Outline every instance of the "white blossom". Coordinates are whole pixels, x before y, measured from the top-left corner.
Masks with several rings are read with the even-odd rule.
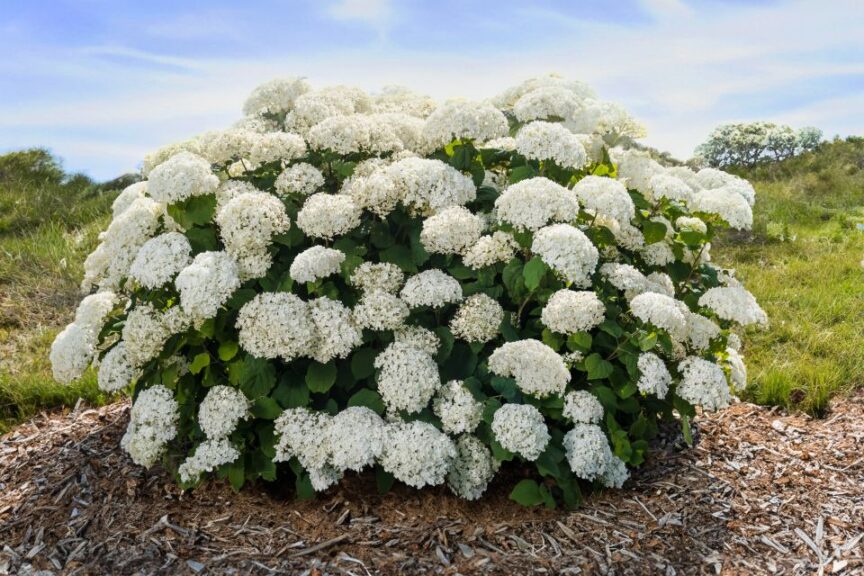
[[[426,120],[423,131],[424,135],[433,147],[438,148],[445,146],[456,139],[465,139],[480,142],[506,136],[509,128],[507,120],[503,113],[487,104],[464,101],[450,101],[441,105],[432,112]]]
[[[509,223],[519,230],[535,231],[545,226],[550,222],[571,222],[578,216],[579,206],[576,196],[568,189],[544,177],[535,177],[523,180],[506,188],[495,201],[498,221]]]
[[[699,299],[699,305],[710,309],[721,319],[731,321],[744,326],[754,324],[767,324],[767,316],[751,293],[742,287],[715,287],[706,291]]]
[[[280,162],[286,164],[305,155],[306,151],[306,144],[302,137],[289,133],[267,133],[259,135],[253,142],[249,154],[249,161],[255,166],[266,163]]]
[[[294,294],[280,292],[276,293],[260,293],[242,307],[237,317],[236,326],[239,332],[239,346],[257,358],[275,358],[280,357],[287,362],[301,356],[308,356],[313,352],[317,336],[317,330],[307,304]]]
[[[479,293],[468,297],[460,306],[450,323],[450,329],[454,336],[470,342],[487,342],[494,339],[498,335],[500,325],[504,317],[504,311],[500,304],[484,293]]]
[[[634,316],[644,322],[666,331],[675,340],[679,341],[683,340],[687,332],[687,316],[689,312],[685,304],[669,296],[652,292],[645,292],[633,298],[630,302],[630,307]]]
[[[681,382],[677,385],[676,393],[683,399],[692,404],[701,406],[706,410],[716,410],[728,406],[731,396],[725,374],[720,366],[714,363],[695,356],[689,356],[678,364],[678,370],[681,374]]]
[[[129,360],[125,342],[120,341],[111,348],[100,362],[97,379],[99,389],[106,392],[114,392],[122,389],[130,385],[141,373]]]
[[[353,201],[352,196],[317,193],[308,197],[297,216],[297,225],[307,236],[329,240],[337,236],[343,235],[360,225],[361,208]]]
[[[420,326],[404,326],[394,331],[394,341],[398,343],[403,343],[425,352],[430,355],[436,355],[440,346],[440,339],[434,332]]]
[[[382,263],[364,262],[354,269],[350,278],[350,283],[364,292],[382,291],[393,294],[399,291],[404,282],[404,274],[400,268],[396,265],[391,263]]]
[[[220,385],[211,387],[199,406],[198,423],[207,438],[213,440],[227,437],[236,429],[239,422],[249,416],[250,400],[239,390],[230,386]]]
[[[514,378],[519,389],[526,393],[539,398],[562,395],[571,375],[563,360],[552,348],[537,340],[526,339],[506,343],[495,350],[489,357],[489,370],[496,375]]]
[[[371,409],[361,406],[355,406],[346,408],[334,416],[328,428],[328,442],[332,451],[331,461],[334,468],[340,471],[349,470],[359,471],[368,466],[373,465],[383,452],[387,441],[387,427],[384,421]]]
[[[374,330],[394,330],[401,327],[410,312],[407,304],[398,296],[379,290],[375,290],[370,292],[366,292],[354,308],[352,314],[354,321],[358,327]]]
[[[56,337],[52,344],[49,356],[52,368],[52,373],[55,380],[63,384],[67,384],[81,377],[91,363],[95,354],[97,341],[93,331],[82,327],[75,323],[70,323]]]
[[[274,428],[277,439],[274,462],[284,462],[296,457],[302,466],[308,471],[316,470],[320,471],[329,465],[331,457],[331,446],[329,432],[333,417],[325,413],[304,408],[288,408],[274,421]]]
[[[668,199],[688,203],[692,200],[693,192],[692,188],[684,181],[668,172],[662,172],[652,175],[649,181],[649,185],[652,191],[655,199],[667,198]]]
[[[192,197],[213,193],[219,184],[218,178],[212,173],[209,162],[198,155],[188,152],[180,152],[159,165],[150,172],[147,187],[147,191],[150,197],[159,202],[166,204],[172,204]]]
[[[534,121],[524,126],[517,135],[515,141],[517,151],[527,158],[541,161],[552,160],[561,167],[575,169],[582,168],[587,162],[587,154],[580,140],[571,132],[559,124],[540,121]]]
[[[543,228],[537,231],[532,242],[531,250],[540,256],[544,263],[577,287],[585,287],[590,285],[590,278],[596,268],[599,258],[599,254],[596,248],[582,231],[568,224],[555,224]]]
[[[136,464],[149,468],[158,461],[164,452],[168,442],[174,439],[177,433],[177,425],[179,421],[179,407],[170,390],[163,385],[155,385],[140,392],[131,409],[129,425],[121,441],[121,448],[127,452]]]
[[[434,413],[440,418],[445,432],[453,435],[473,432],[482,418],[483,404],[477,400],[463,382],[458,380],[452,380],[443,385],[439,390],[432,404]]]
[[[277,194],[284,197],[292,195],[305,196],[309,196],[318,190],[326,183],[323,174],[314,166],[304,162],[300,162],[289,167],[282,171],[276,180],[274,186]]]
[[[601,215],[612,218],[621,223],[629,223],[635,216],[635,207],[624,185],[620,182],[611,178],[596,176],[585,176],[573,187],[573,191],[584,209],[594,214]]]
[[[590,481],[601,478],[606,471],[607,465],[613,457],[606,437],[601,428],[594,424],[577,423],[572,430],[565,435],[563,442],[567,459],[571,469],[577,477]]]
[[[296,99],[310,90],[307,79],[289,77],[288,78],[280,78],[269,81],[256,87],[244,103],[243,112],[247,115],[280,114],[290,111],[293,107]]]
[[[147,181],[140,181],[127,186],[115,199],[112,204],[112,214],[113,218],[117,218],[121,214],[137,199],[147,196],[147,191],[148,185]]]
[[[232,463],[240,457],[240,453],[230,442],[227,438],[220,437],[206,440],[198,445],[193,454],[186,459],[178,468],[178,473],[182,482],[187,483],[197,481],[203,474],[214,471],[221,466]]]
[[[443,483],[457,454],[454,444],[447,436],[432,425],[421,421],[415,421],[408,423],[395,423],[388,426],[388,438],[379,462],[383,469],[405,484],[417,488],[429,485],[437,485]]]
[[[538,409],[532,405],[508,403],[500,407],[494,414],[491,428],[496,440],[504,449],[514,453],[529,461],[535,461],[545,449],[550,439],[549,433],[542,415]]]
[[[440,308],[446,305],[462,301],[462,287],[456,279],[442,271],[437,269],[429,269],[408,278],[400,293],[400,297],[412,308],[427,306],[434,308]]]
[[[569,391],[564,397],[564,405],[562,413],[565,418],[574,423],[597,424],[602,420],[604,413],[603,407],[594,395],[585,390]]]
[[[424,221],[420,237],[421,242],[426,250],[431,253],[450,254],[462,254],[480,238],[484,227],[484,221],[462,206],[451,206],[444,209]]]
[[[175,280],[175,285],[180,294],[180,303],[186,313],[196,321],[202,321],[214,317],[219,309],[230,297],[240,285],[239,271],[236,262],[225,252],[204,252],[197,255],[191,263],[179,273]]]
[[[192,249],[187,237],[178,232],[167,232],[147,241],[139,250],[130,268],[129,276],[145,288],[152,289],[158,288],[171,281],[184,268],[191,262]]]
[[[725,188],[719,188],[711,190],[703,190],[694,195],[690,208],[695,211],[718,215],[734,229],[743,230],[749,230],[752,226],[753,218],[752,209],[744,197],[733,190]]]
[[[637,364],[640,374],[637,384],[639,391],[645,394],[650,394],[662,399],[666,397],[669,387],[672,382],[672,377],[662,359],[655,354],[646,352],[639,355]]]
[[[590,291],[576,291],[563,289],[556,292],[550,297],[541,314],[541,321],[548,328],[554,332],[565,334],[590,331],[604,320],[606,311],[605,306],[595,293]]]
[[[485,445],[475,437],[467,435],[462,435],[455,441],[456,455],[451,465],[447,478],[448,484],[453,493],[462,498],[469,500],[476,500],[484,493],[489,483],[498,469],[499,465]]]
[[[320,363],[326,363],[335,358],[346,358],[352,350],[362,343],[362,330],[355,325],[350,310],[338,301],[323,297],[308,303],[309,314],[315,326],[316,334],[314,345],[309,355]]]
[[[583,99],[580,94],[564,86],[543,86],[530,91],[521,96],[513,105],[513,112],[517,119],[522,122],[557,118],[562,119],[572,118],[581,107]]]
[[[379,353],[374,362],[374,366],[378,371],[377,378],[378,390],[388,410],[392,412],[403,411],[409,414],[418,412],[425,408],[441,384],[437,364],[431,355],[408,344],[395,342]]]
[[[345,259],[345,254],[338,250],[321,246],[313,246],[298,254],[293,260],[289,270],[290,277],[296,282],[303,283],[313,282],[339,272],[342,263]]]

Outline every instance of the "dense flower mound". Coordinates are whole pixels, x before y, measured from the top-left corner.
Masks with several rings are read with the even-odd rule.
[[[710,241],[721,228],[749,228],[755,195],[748,182],[722,172],[662,166],[640,151],[613,146],[640,137],[643,129],[618,106],[603,102],[586,85],[552,76],[528,81],[486,102],[454,101],[441,104],[404,88],[371,95],[350,86],[313,89],[304,79],[275,80],[256,89],[242,109],[247,116],[231,127],[164,148],[144,159],[143,180],[124,191],[113,205],[113,220],[85,264],[84,297],[72,324],[59,334],[50,352],[56,380],[70,382],[94,365],[102,390],[133,390],[133,409],[122,447],[142,467],[162,462],[186,488],[213,474],[239,487],[249,480],[294,481],[302,497],[334,485],[346,474],[373,468],[382,490],[396,480],[417,488],[445,483],[462,498],[477,499],[503,465],[529,476],[515,487],[512,498],[526,504],[579,503],[580,491],[594,484],[619,488],[644,457],[661,419],[678,419],[689,439],[689,421],[698,408],[721,409],[747,381],[736,328],[768,321],[755,300],[732,274],[711,264]]]

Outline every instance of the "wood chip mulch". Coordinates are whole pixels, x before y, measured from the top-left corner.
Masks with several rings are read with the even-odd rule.
[[[78,408],[67,414],[42,415],[0,438],[0,574],[312,574],[666,574],[864,574],[864,394],[837,401],[827,418],[819,420],[744,403],[698,419],[701,440],[694,449],[681,450],[671,442],[661,446],[624,489],[592,495],[578,512],[525,509],[507,500],[508,482],[495,483],[481,502],[461,502],[443,488],[416,491],[403,487],[379,497],[369,474],[353,477],[314,501],[292,501],[290,487],[266,490],[256,485],[237,494],[219,482],[182,494],[163,471],[145,471],[133,465],[117,446],[129,415],[124,402],[97,409]]]

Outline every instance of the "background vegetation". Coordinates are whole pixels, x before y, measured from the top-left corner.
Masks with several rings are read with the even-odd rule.
[[[864,137],[824,143],[818,149],[779,162],[732,170],[753,182],[758,193],[753,234],[727,236],[713,250],[720,265],[735,268],[770,316],[771,328],[747,334],[744,350],[750,373],[748,399],[821,414],[834,393],[844,393],[864,383],[864,271],[859,264],[864,256]],[[92,371],[72,387],[54,384],[47,356],[54,335],[73,318],[84,260],[110,219],[110,205],[117,192],[136,179],[131,174],[100,185],[82,175],[66,175],[59,162],[44,150],[29,150],[0,156],[0,431],[42,409],[74,404],[79,397],[96,404],[108,400],[96,387]]]

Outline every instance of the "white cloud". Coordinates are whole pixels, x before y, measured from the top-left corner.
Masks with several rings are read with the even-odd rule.
[[[386,30],[392,22],[394,10],[390,0],[338,0],[328,6],[326,11],[333,18],[339,20],[354,20],[368,24],[380,31]]]

